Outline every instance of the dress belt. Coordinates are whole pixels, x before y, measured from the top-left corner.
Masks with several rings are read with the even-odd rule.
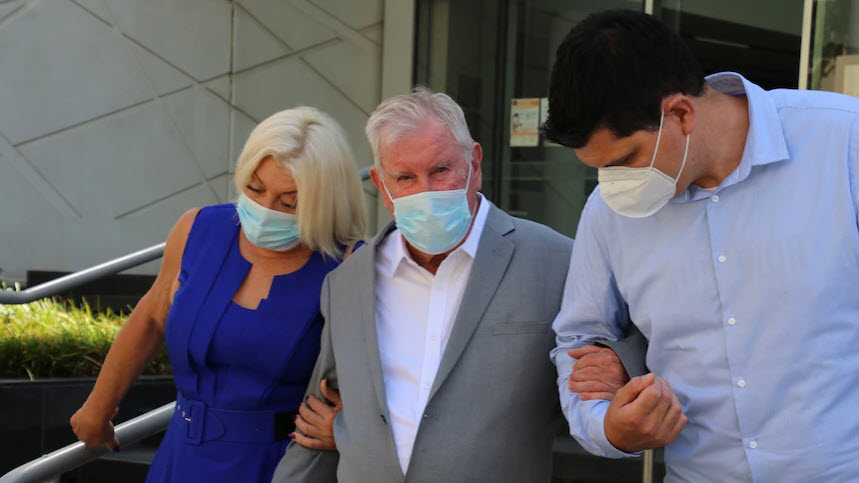
[[[270,443],[286,439],[295,429],[294,421],[297,411],[280,412],[272,411],[238,411],[213,408],[201,401],[188,399],[180,394],[177,395],[175,416],[183,425],[186,439],[189,443],[198,445],[208,441],[216,441],[246,443]]]

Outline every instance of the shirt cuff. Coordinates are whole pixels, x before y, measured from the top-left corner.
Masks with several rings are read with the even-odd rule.
[[[639,457],[642,452],[627,453],[614,447],[607,438],[605,431],[605,417],[610,402],[602,400],[601,404],[597,404],[592,408],[591,419],[592,424],[589,428],[589,434],[596,445],[603,449],[605,453],[604,457],[613,458],[620,458]]]

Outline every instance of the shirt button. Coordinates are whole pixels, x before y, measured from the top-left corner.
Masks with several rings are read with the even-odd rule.
[[[728,319],[728,324],[732,326],[736,324],[736,319],[733,317],[732,317]]]
[[[745,383],[744,379],[739,379],[739,381],[737,383],[738,386],[742,388],[746,386],[746,381]]]
[[[726,257],[725,255],[721,255],[718,257],[718,261],[722,263],[726,262]]]
[[[424,389],[428,391],[430,389],[430,385],[428,384],[426,384],[422,387],[424,387]]]
[[[749,446],[751,449],[755,449],[757,446],[757,442],[753,440],[751,442],[750,440]]]
[[[719,200],[719,196],[717,195],[715,195],[711,198],[714,203],[717,203]]]

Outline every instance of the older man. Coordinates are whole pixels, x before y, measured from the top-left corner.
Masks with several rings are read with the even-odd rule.
[[[340,391],[344,407],[333,422],[338,451],[319,451],[292,444],[277,470],[273,481],[395,482],[400,481],[549,481],[552,467],[552,441],[560,422],[553,365],[545,355],[554,345],[550,324],[559,309],[573,241],[542,225],[508,216],[479,193],[482,182],[480,145],[471,139],[461,108],[446,95],[419,88],[410,94],[394,97],[382,103],[368,121],[367,133],[376,158],[371,177],[395,220],[326,279],[320,304],[326,321],[321,350],[310,387],[316,389],[322,380]]]

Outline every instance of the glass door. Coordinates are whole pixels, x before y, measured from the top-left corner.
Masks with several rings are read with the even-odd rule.
[[[837,92],[859,97],[859,0],[815,0],[813,4],[812,17],[811,50],[809,69],[809,88]]]
[[[653,13],[674,29],[686,42],[701,65],[705,74],[726,71],[738,72],[765,89],[784,88],[798,88],[804,0],[721,0],[717,2],[710,0],[656,0]]]
[[[596,185],[596,170],[579,162],[572,150],[547,142],[526,126],[521,118],[536,118],[543,122],[551,72],[557,48],[571,28],[590,13],[599,10],[626,8],[643,11],[643,2],[622,0],[591,1],[533,0],[510,3],[507,44],[509,50],[505,66],[505,89],[504,93],[506,126],[501,133],[502,145],[499,170],[500,182],[498,188],[500,206],[511,214],[543,223],[568,236],[574,237],[581,211],[588,196]]]
[[[450,94],[463,108],[473,136],[484,148],[483,193],[498,206],[511,214],[545,224],[568,236],[574,236],[580,213],[588,195],[596,185],[596,172],[579,162],[572,150],[545,142],[536,132],[536,126],[543,120],[542,109],[548,94],[549,78],[557,48],[572,26],[592,12],[617,8],[644,9],[644,0],[479,0],[464,2],[448,0],[422,0],[417,2],[416,82]]]
[[[572,26],[594,11],[621,8],[643,11],[646,3],[652,6],[652,12],[674,28],[687,42],[707,74],[720,71],[736,71],[765,88],[798,87],[804,0],[721,0],[545,0],[475,0],[461,3],[451,0],[417,0],[416,81],[438,91],[446,91],[463,106],[473,136],[485,147],[483,194],[507,212],[542,223],[573,237],[585,200],[596,185],[596,172],[578,161],[573,151],[545,142],[534,129],[540,123],[556,49]],[[859,32],[859,0],[817,0],[812,88],[859,89],[859,70],[855,55]]]

